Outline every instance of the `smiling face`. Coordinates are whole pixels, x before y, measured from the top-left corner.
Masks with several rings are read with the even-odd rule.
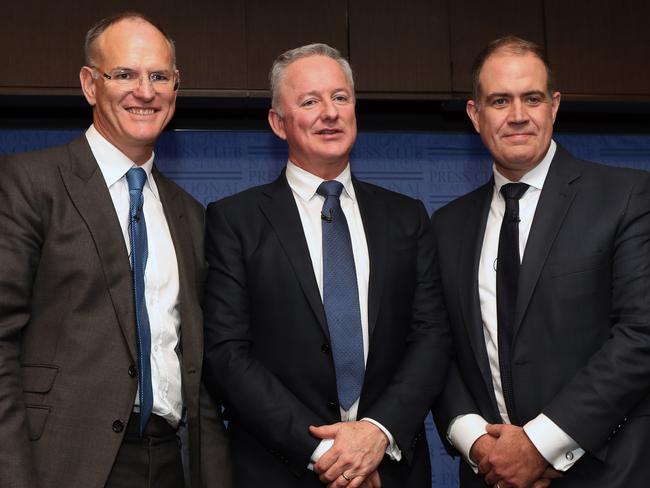
[[[85,65],[81,70],[80,76],[83,91],[87,100],[93,107],[93,122],[96,129],[112,144],[137,164],[142,164],[150,157],[155,141],[172,117],[175,109],[176,92],[170,87],[164,88],[154,87],[146,77],[150,72],[174,72],[171,46],[161,32],[144,20],[135,18],[127,18],[108,27],[96,40],[96,54],[97,71]],[[127,69],[142,75],[135,87],[126,87],[113,80],[107,79],[101,75],[119,69]]]
[[[547,88],[547,73],[543,62],[536,56],[530,53],[516,54],[505,51],[498,51],[488,58],[481,69],[479,77],[480,93],[479,100],[470,100],[467,104],[467,112],[476,130],[480,135],[483,142],[494,158],[497,170],[510,181],[518,181],[522,176],[540,163],[548,150],[552,136],[553,126],[560,103],[560,92],[549,94]]]
[[[348,162],[350,153],[356,138],[356,124],[354,90],[337,61],[327,56],[315,55],[298,59],[285,68],[281,81],[279,92],[280,97],[279,112],[272,108],[269,112],[269,122],[276,135],[287,141],[289,148],[289,158],[293,163],[311,173],[326,179],[332,179],[342,172]]]

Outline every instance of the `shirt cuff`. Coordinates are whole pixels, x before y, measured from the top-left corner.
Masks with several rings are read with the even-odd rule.
[[[583,456],[585,452],[572,438],[544,414],[539,414],[538,416],[524,425],[523,429],[531,441],[543,457],[558,471],[565,471],[572,467],[575,462]]]
[[[320,458],[321,456],[331,448],[334,443],[334,439],[322,439],[312,454],[310,462],[307,468],[313,471],[314,465]]]
[[[400,461],[402,457],[402,454],[393,437],[389,431],[380,423],[373,419],[365,417],[360,420],[362,421],[366,421],[371,423],[380,429],[386,436],[389,442],[385,452],[391,460],[396,461]]]
[[[472,468],[476,475],[478,472],[478,465],[470,459],[470,449],[481,436],[486,434],[486,427],[488,423],[484,418],[477,414],[466,414],[455,417],[451,422],[447,431],[447,439],[459,452],[465,460]]]

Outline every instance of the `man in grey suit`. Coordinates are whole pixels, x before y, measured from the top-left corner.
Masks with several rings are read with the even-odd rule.
[[[82,90],[93,111],[93,124],[83,136],[64,146],[7,157],[0,165],[0,437],[0,484],[4,487],[20,488],[181,487],[186,479],[192,486],[230,487],[228,445],[219,411],[201,387],[203,336],[200,300],[206,268],[203,252],[203,208],[192,197],[158,172],[153,164],[155,141],[174,113],[178,82],[173,43],[160,28],[139,13],[126,13],[103,19],[88,32],[86,40],[86,65],[80,71]],[[179,443],[179,425],[187,428],[189,463],[184,474]]]
[[[442,397],[433,410],[439,430],[465,459],[460,468],[461,487],[539,487],[647,487],[650,469],[647,458],[650,447],[650,198],[650,175],[645,172],[609,167],[577,159],[552,140],[553,126],[560,102],[545,55],[534,43],[508,36],[489,44],[474,63],[474,98],[467,103],[467,113],[494,159],[493,178],[485,185],[436,212],[433,216],[439,279],[454,338],[455,358]]]

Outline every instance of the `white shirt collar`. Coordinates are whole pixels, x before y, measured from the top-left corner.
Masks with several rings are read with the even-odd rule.
[[[550,167],[551,162],[556,152],[556,144],[552,139],[548,150],[542,161],[527,173],[523,175],[519,182],[528,184],[529,186],[539,190],[542,189]],[[495,165],[493,163],[493,172],[496,192],[500,195],[500,190],[503,185],[512,182],[498,172]]]
[[[288,161],[285,174],[288,182],[291,188],[299,197],[305,201],[309,201],[314,197],[319,186],[325,180],[299,167],[290,161]],[[345,168],[335,179],[344,185],[344,192],[354,203],[356,199],[351,177],[351,172],[349,162]]]
[[[105,180],[106,184],[109,188],[118,181],[125,176],[126,172],[130,169],[138,166],[99,133],[92,124],[87,130],[85,135],[94,156]],[[144,169],[147,175],[147,180],[144,186],[148,185],[155,198],[159,199],[158,189],[154,180],[151,176],[155,154],[152,150],[152,156],[143,164],[138,167]]]

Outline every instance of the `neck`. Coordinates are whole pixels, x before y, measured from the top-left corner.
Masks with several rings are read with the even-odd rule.
[[[347,159],[343,162],[331,163],[326,163],[306,164],[290,157],[291,162],[298,167],[314,175],[325,180],[333,180],[344,171],[348,164]]]

